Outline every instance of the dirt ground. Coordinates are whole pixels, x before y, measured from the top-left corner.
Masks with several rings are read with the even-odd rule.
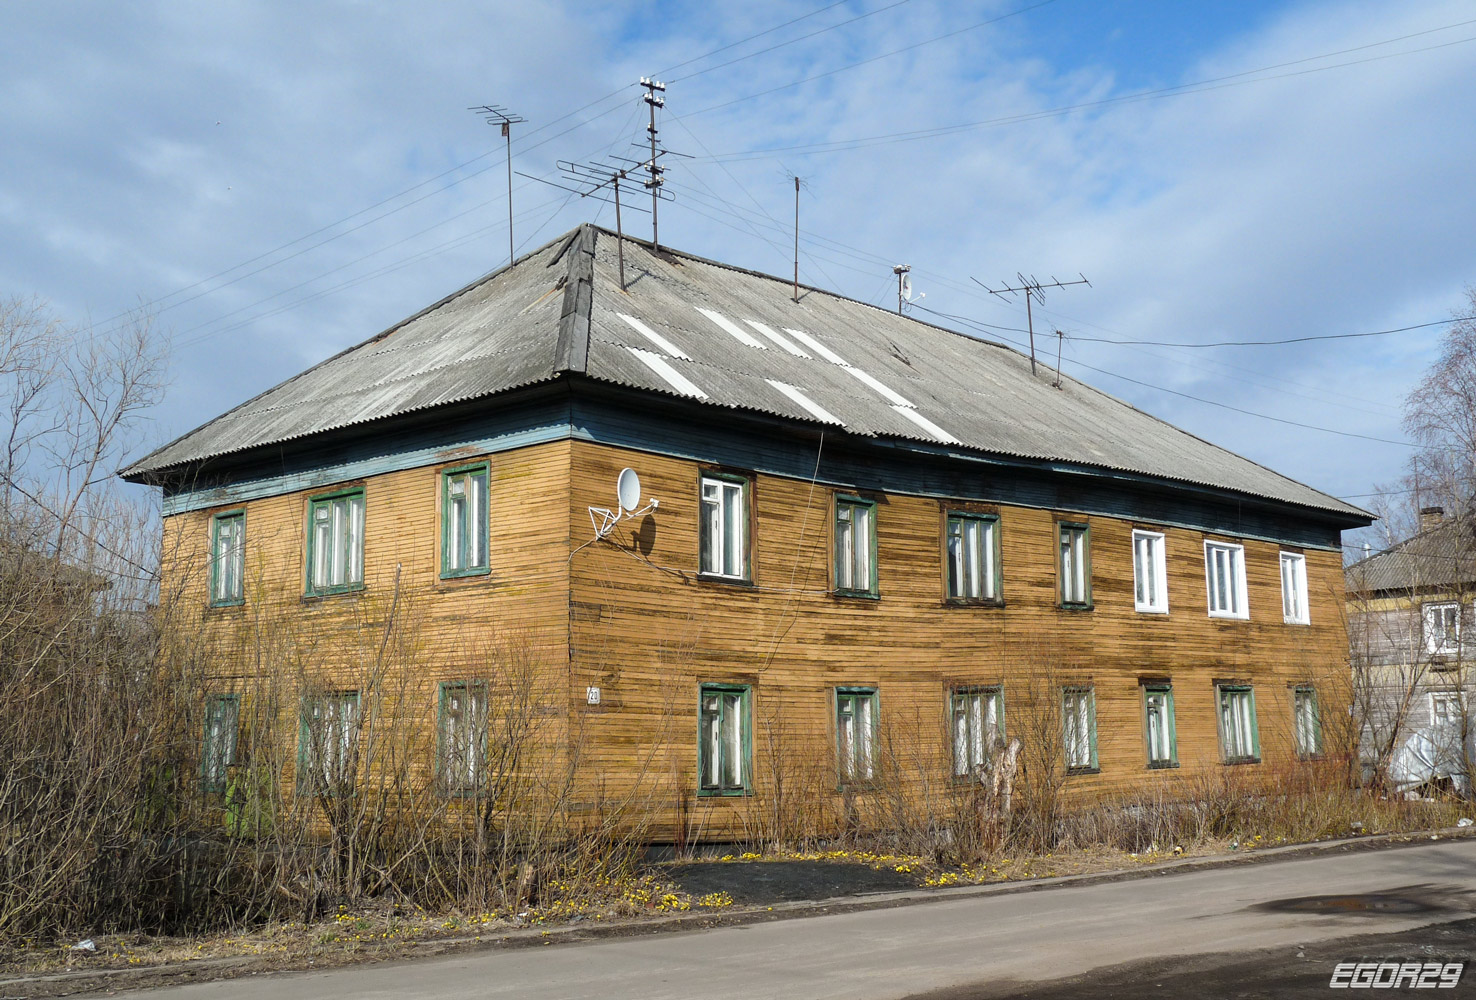
[[[1072,875],[1132,878],[1136,870],[1193,857],[1252,861],[1258,851],[1208,843],[1187,855],[1170,851],[1139,855],[1103,849],[1027,858],[1000,858],[974,866],[941,867],[915,857],[847,851],[767,856],[741,853],[716,860],[664,862],[617,886],[608,898],[555,900],[517,913],[431,914],[412,906],[383,905],[352,910],[342,906],[336,914],[310,923],[276,923],[237,933],[187,938],[136,934],[93,937],[95,953],[72,951],[70,942],[0,945],[0,996],[52,997],[238,976],[288,969],[320,969],[358,963],[420,957],[486,946],[518,947],[615,934],[624,935],[779,918],[808,900],[847,906],[893,905],[882,898],[872,905],[867,896],[969,885],[1012,885],[1026,890],[1044,878]],[[1345,849],[1373,848],[1373,841],[1355,842]]]

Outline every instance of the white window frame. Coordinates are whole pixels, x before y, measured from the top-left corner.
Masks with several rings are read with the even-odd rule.
[[[1422,605],[1421,614],[1424,646],[1427,653],[1434,654],[1455,653],[1460,650],[1462,641],[1462,611],[1460,602],[1428,602]],[[1442,618],[1445,613],[1453,613],[1454,635],[1445,626],[1443,622],[1437,624],[1436,615],[1440,614]]]
[[[1288,624],[1309,624],[1308,589],[1306,569],[1306,558],[1302,554],[1282,551],[1279,556],[1284,622]]]
[[[876,503],[850,495],[838,495],[835,500],[834,529],[834,580],[835,592],[841,595],[874,597],[878,595],[878,583],[876,525]]]
[[[703,475],[700,480],[701,539],[699,557],[699,571],[703,576],[742,581],[749,579],[748,536],[749,481],[733,477]]]
[[[1204,543],[1208,613],[1210,617],[1241,620],[1249,619],[1244,551],[1244,544],[1207,540]],[[1223,588],[1217,580],[1217,558],[1222,555],[1226,558],[1225,568],[1230,579],[1223,581]]]
[[[1452,732],[1458,730],[1462,713],[1460,694],[1454,691],[1429,692],[1430,717],[1431,726],[1441,732]],[[1437,707],[1440,703],[1446,705],[1446,716],[1443,720],[1439,718]]]
[[[1141,613],[1166,614],[1169,609],[1168,603],[1166,557],[1166,537],[1164,533],[1138,529],[1132,531],[1135,610]]]
[[[953,737],[953,772],[956,779],[979,775],[987,765],[995,748],[1004,737],[1003,694],[999,687],[955,688],[950,695],[950,712]]]

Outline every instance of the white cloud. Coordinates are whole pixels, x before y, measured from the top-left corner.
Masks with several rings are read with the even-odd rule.
[[[0,289],[47,295],[68,312],[102,319],[329,226],[288,249],[172,299],[195,298],[163,313],[180,343],[178,387],[158,413],[161,430],[180,432],[499,265],[506,253],[500,140],[464,107],[499,101],[524,114],[517,169],[548,173],[555,158],[588,158],[644,135],[635,90],[535,134],[532,130],[649,73],[812,10],[774,2],[680,10],[571,5],[202,5],[166,3],[122,8],[62,3],[13,6],[0,45],[0,128],[10,141],[0,168],[0,217],[10,251],[0,263]],[[1178,341],[1353,332],[1438,318],[1457,306],[1476,269],[1468,231],[1476,196],[1466,176],[1476,136],[1463,127],[1476,94],[1476,43],[1338,69],[834,154],[674,163],[662,237],[688,250],[783,274],[788,266],[789,169],[807,179],[800,228],[865,252],[807,244],[802,275],[861,298],[888,299],[891,262],[911,262],[929,307],[1011,327],[1024,315],[968,283],[1025,273],[1090,276],[1094,287],[1050,294],[1040,324],[1078,334]],[[1054,6],[662,128],[668,146],[697,154],[814,143],[986,120],[1123,95],[1120,76],[1179,84],[1344,49],[1467,19],[1463,4],[1296,3],[1224,40],[1205,39],[1170,79],[1156,66],[1070,59],[1068,4]],[[1397,439],[1397,402],[1424,365],[1438,330],[1393,338],[1213,352],[1068,344],[1068,357],[1183,392],[1294,420]],[[996,3],[971,10],[920,1],[708,74],[699,62],[671,73],[670,110],[676,116],[885,53],[1012,8]],[[1404,450],[1265,422],[1082,371],[1105,389],[1292,476],[1338,492],[1361,492],[1394,474]],[[519,179],[517,240],[543,242],[597,210]],[[717,62],[875,8],[857,2],[724,53]],[[1342,56],[1357,59],[1476,35],[1475,26]],[[528,147],[609,108],[587,128]],[[446,170],[451,174],[396,200],[395,194]],[[386,198],[380,209],[331,225]],[[483,229],[456,248],[436,246]]]

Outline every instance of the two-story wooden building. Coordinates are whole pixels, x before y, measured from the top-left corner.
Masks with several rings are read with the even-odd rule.
[[[500,679],[496,635],[535,651],[563,736],[551,753],[577,750],[588,778],[582,802],[652,781],[661,830],[729,837],[785,796],[816,806],[890,782],[943,789],[972,779],[1000,739],[1050,718],[1068,793],[1136,788],[1217,769],[1291,763],[1320,751],[1319,715],[1347,667],[1339,532],[1369,523],[1367,513],[1152,417],[1006,348],[819,290],[664,249],[625,240],[626,287],[621,289],[614,234],[587,224],[159,449],[122,474],[164,488],[166,587],[196,606],[224,677],[250,673],[233,650],[263,620],[312,636],[310,658],[325,680],[301,704],[301,765],[334,777],[357,722],[374,710],[354,685],[349,632],[382,615],[391,594],[416,610],[415,658],[396,698],[433,736],[424,766],[452,792],[477,783]],[[238,703],[224,696],[212,706],[205,772],[214,781],[231,760]],[[622,469],[640,474],[640,513],[608,523]]]

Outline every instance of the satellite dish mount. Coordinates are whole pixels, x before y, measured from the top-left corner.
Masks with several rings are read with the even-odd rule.
[[[617,524],[628,518],[642,517],[659,508],[659,501],[650,497],[644,507],[640,507],[641,485],[637,474],[632,468],[625,468],[619,474],[616,485],[617,505],[614,509],[592,506],[588,508],[597,539],[602,539],[608,536]]]

